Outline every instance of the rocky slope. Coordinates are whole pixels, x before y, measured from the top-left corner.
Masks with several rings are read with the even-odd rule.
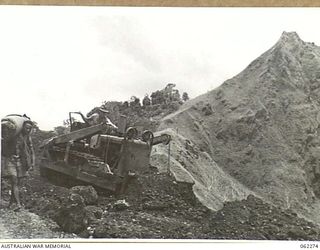
[[[319,111],[320,105],[320,48],[314,44],[302,41],[295,32],[288,33],[284,32],[278,42],[270,49],[255,60],[244,70],[233,78],[226,81],[218,88],[186,103],[176,112],[164,118],[159,129],[171,133],[174,139],[171,148],[172,159],[171,170],[179,179],[189,182],[194,182],[194,192],[201,202],[213,210],[217,210],[223,207],[223,203],[227,201],[241,200],[251,194],[261,198],[265,201],[280,207],[293,209],[300,216],[316,222],[320,224],[319,209],[319,176],[318,163],[320,154],[319,141],[317,135],[319,129],[320,119]],[[161,166],[166,158],[166,149],[159,146],[153,153],[153,164]]]

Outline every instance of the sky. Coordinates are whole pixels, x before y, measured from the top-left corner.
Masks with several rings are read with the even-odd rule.
[[[320,8],[213,8],[99,7],[27,6],[0,6],[0,117],[10,114],[26,114],[34,120],[42,130],[50,130],[61,125],[68,116],[68,111],[80,111],[85,114],[95,106],[99,106],[105,101],[127,101],[134,95],[141,99],[146,95],[163,88],[169,83],[174,83],[181,93],[186,92],[193,98],[214,89],[243,70],[254,60],[276,43],[283,31],[296,31],[302,40],[320,45],[320,34],[318,27],[320,20]]]

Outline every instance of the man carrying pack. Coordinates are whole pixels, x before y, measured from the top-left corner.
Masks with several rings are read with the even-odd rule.
[[[20,210],[22,206],[20,199],[20,193],[19,189],[22,181],[27,175],[28,170],[32,170],[35,163],[35,155],[31,137],[30,134],[34,124],[27,116],[12,115],[4,118],[1,122],[2,127],[1,146],[1,177],[9,179],[11,187],[11,194],[9,207],[16,211]]]

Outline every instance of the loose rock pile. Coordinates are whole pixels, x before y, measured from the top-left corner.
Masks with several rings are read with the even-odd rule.
[[[96,191],[90,186],[78,186],[70,189],[52,185],[42,178],[35,174],[31,176],[29,184],[26,188],[25,206],[28,210],[37,214],[42,218],[49,221],[54,220],[59,226],[61,230],[68,233],[63,237],[74,237],[72,233],[76,233],[78,237],[87,238],[142,238],[165,239],[269,239],[318,240],[320,231],[317,226],[299,217],[292,210],[284,210],[264,202],[260,199],[251,195],[246,199],[241,201],[226,202],[221,210],[214,212],[203,206],[194,195],[192,191],[192,183],[180,183],[166,173],[159,173],[155,168],[150,168],[143,176],[139,176],[133,180],[127,193],[120,196],[108,195],[100,193],[96,201]]]

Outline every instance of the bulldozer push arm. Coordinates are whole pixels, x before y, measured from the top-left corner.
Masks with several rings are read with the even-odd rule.
[[[151,146],[152,144],[152,146],[162,143],[166,145],[169,144],[170,140],[171,142],[171,136],[167,134],[162,134],[162,135],[154,137],[152,140]]]
[[[58,136],[53,138],[52,143],[54,144],[58,144],[67,143],[71,141],[81,140],[82,139],[96,134],[108,128],[108,124],[102,123],[97,125],[96,125],[71,132],[67,134]]]

